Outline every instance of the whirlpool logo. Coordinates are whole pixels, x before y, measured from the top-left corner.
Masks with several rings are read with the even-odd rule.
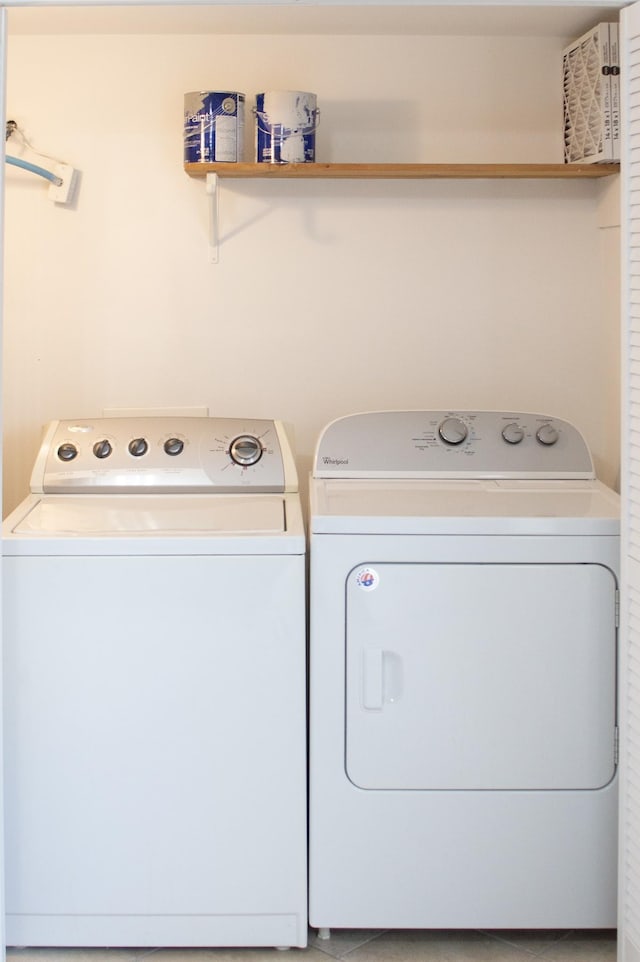
[[[345,465],[349,463],[349,458],[334,458],[326,456],[323,456],[322,460],[324,465],[331,465],[336,466]]]

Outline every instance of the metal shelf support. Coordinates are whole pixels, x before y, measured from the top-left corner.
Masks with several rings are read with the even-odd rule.
[[[218,193],[219,177],[217,173],[207,173],[206,178],[206,191],[209,198],[209,262],[218,264],[219,259],[219,237],[218,214]]]

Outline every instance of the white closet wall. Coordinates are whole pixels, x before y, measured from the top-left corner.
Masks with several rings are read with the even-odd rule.
[[[42,426],[50,418],[99,415],[105,407],[208,406],[212,414],[278,417],[295,425],[300,476],[304,483],[318,431],[331,418],[364,409],[446,407],[538,410],[571,420],[586,434],[603,480],[616,483],[618,466],[618,321],[608,276],[617,274],[616,222],[601,216],[616,183],[541,181],[225,181],[220,190],[220,263],[208,263],[207,203],[203,180],[190,179],[182,170],[182,99],[186,89],[238,89],[251,97],[261,89],[295,88],[316,91],[322,115],[317,138],[317,160],[353,162],[551,162],[562,160],[561,49],[568,36],[525,9],[482,12],[443,20],[442,9],[412,35],[366,34],[378,24],[375,7],[357,20],[359,35],[210,33],[153,32],[155,11],[138,12],[134,31],[124,9],[121,27],[113,9],[107,32],[72,32],[73,18],[85,11],[11,10],[7,108],[37,147],[66,160],[82,172],[77,204],[60,210],[47,200],[47,184],[12,168],[7,175],[4,399],[6,412],[5,509],[24,497]],[[560,7],[563,30],[578,29]],[[27,27],[13,14],[31,14]],[[593,22],[597,9],[579,21]]]

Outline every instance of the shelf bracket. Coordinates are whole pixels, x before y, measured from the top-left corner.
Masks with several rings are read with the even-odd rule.
[[[207,173],[206,178],[206,191],[209,198],[209,261],[212,263],[218,263],[219,257],[218,212],[218,184],[219,178],[217,173]]]

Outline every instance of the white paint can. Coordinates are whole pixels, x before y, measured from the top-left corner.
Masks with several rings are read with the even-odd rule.
[[[316,94],[307,92],[306,91],[268,91],[256,95],[256,106],[254,110],[256,121],[256,162],[277,163],[302,163],[315,161],[315,133],[319,120],[319,113]]]

